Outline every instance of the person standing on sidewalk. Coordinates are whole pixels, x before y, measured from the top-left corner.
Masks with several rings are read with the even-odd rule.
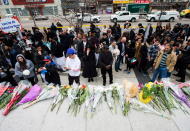
[[[113,83],[113,79],[112,68],[113,58],[112,54],[109,50],[109,47],[106,45],[105,45],[102,52],[99,57],[99,62],[101,69],[101,71],[103,79],[103,86],[107,85],[106,84],[106,71],[109,75],[110,83],[111,84]]]
[[[80,82],[80,74],[81,66],[81,62],[77,55],[76,56],[76,52],[73,48],[69,48],[67,51],[68,58],[67,56],[66,61],[66,65],[65,69],[68,70],[68,75],[69,85],[73,85],[74,80],[79,86]]]
[[[84,78],[88,78],[88,82],[93,82],[93,80],[94,82],[93,77],[95,77],[97,76],[96,65],[96,59],[94,49],[93,51],[92,46],[91,48],[89,44],[86,48],[86,50],[83,58],[84,66],[83,70],[83,74],[82,74]]]
[[[120,67],[120,63],[122,62],[126,52],[126,44],[127,46],[126,41],[127,41],[126,37],[122,37],[121,40],[120,44],[119,42],[118,45],[118,49],[120,50],[120,54],[117,59],[115,65],[115,69],[117,73],[119,69],[121,71]]]
[[[174,67],[176,63],[177,58],[175,53],[173,51],[172,53],[172,48],[170,44],[166,44],[165,48],[162,52],[162,49],[158,54],[154,62],[153,66],[155,69],[154,74],[153,72],[153,76],[151,80],[153,83],[157,78],[159,76],[162,78],[167,78],[168,76],[167,77],[168,72],[172,72],[174,69]]]

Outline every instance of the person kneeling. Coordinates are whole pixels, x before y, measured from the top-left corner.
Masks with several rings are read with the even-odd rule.
[[[45,62],[44,66],[39,68],[38,71],[39,72],[41,73],[42,78],[45,82],[47,84],[53,83],[55,85],[61,85],[60,77],[58,73],[58,70],[55,63],[52,61],[50,56],[46,56],[44,60],[43,61]]]

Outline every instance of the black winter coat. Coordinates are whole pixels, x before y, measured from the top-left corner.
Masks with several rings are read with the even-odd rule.
[[[60,77],[57,70],[56,65],[46,65],[47,73],[45,74],[45,78],[48,83],[53,83],[55,85],[61,85]]]
[[[63,53],[64,49],[63,45],[57,42],[53,42],[52,44],[51,42],[51,54],[56,57],[59,58],[59,57],[63,57]]]
[[[89,55],[85,54],[83,59],[84,63],[84,68],[82,76],[83,74],[83,77],[88,78],[96,77],[97,76],[96,67],[96,62],[95,53],[91,51],[90,51]]]

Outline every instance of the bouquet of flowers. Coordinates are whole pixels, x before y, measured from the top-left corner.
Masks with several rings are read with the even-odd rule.
[[[94,112],[95,112],[97,107],[100,102],[101,99],[103,95],[104,89],[105,88],[99,86],[94,89],[94,93],[92,97],[92,106],[91,111]]]
[[[154,83],[150,82],[146,84],[145,85],[142,89],[138,96],[139,100],[143,103],[145,104],[150,103],[153,107],[159,111],[163,111],[168,110],[170,114],[171,112],[172,114],[171,110],[173,108],[174,108],[168,101],[166,94],[168,92],[165,92],[164,85],[165,84],[156,82]]]
[[[58,91],[58,89],[51,85],[48,85],[48,86],[44,88],[36,99],[24,107],[24,109],[29,107],[32,106],[32,105],[42,101],[45,100],[51,99],[55,97]]]
[[[182,89],[182,91],[185,93],[186,97],[187,95],[190,100],[190,81],[183,83],[181,83],[177,86]]]
[[[114,101],[114,108],[115,112],[117,112],[117,108],[116,110],[117,105],[119,102],[119,94],[117,89],[117,85],[113,85],[111,86],[112,88],[112,97]]]
[[[12,93],[15,87],[11,87],[10,84],[11,83],[8,83],[4,82],[0,84],[0,109],[4,108],[9,102],[10,101],[12,97]]]
[[[108,88],[106,89],[105,90],[105,101],[107,102],[108,106],[111,111],[113,110],[113,104],[114,102],[112,96],[112,88]]]
[[[88,95],[89,95],[89,93],[88,89],[86,85],[83,85],[79,86],[77,89],[76,87],[77,91],[75,98],[76,96],[75,100],[74,98],[68,109],[68,113],[69,112],[71,111],[75,116],[79,113],[81,106],[85,101],[86,100]]]
[[[116,110],[116,104],[119,104],[121,108],[123,114],[125,117],[130,109],[130,103],[126,101],[125,90],[122,86],[116,83],[111,85],[112,89],[112,96],[114,101],[115,107],[115,112]]]
[[[42,88],[40,86],[36,85],[34,85],[34,86],[30,88],[29,92],[27,93],[25,97],[21,98],[23,99],[16,105],[20,105],[28,102],[33,101],[38,97],[42,90]]]
[[[167,79],[162,79],[163,82],[165,86],[169,87],[172,91],[173,95],[177,98],[182,102],[185,103],[190,109],[190,101],[187,95],[186,96],[182,89],[178,87],[179,86],[171,82],[170,81],[170,80],[166,78]]]
[[[170,119],[168,116],[163,114],[159,112],[154,109],[153,108],[153,107],[148,104],[145,104],[141,102],[134,98],[132,99],[130,99],[131,107],[136,110],[143,111],[146,113],[147,112],[152,113],[159,116],[164,117],[168,119]]]
[[[59,90],[58,94],[54,97],[54,99],[51,110],[52,112],[56,107],[58,104],[57,114],[64,100],[68,95],[68,90],[72,87],[68,85],[65,86],[62,86]]]
[[[3,115],[4,115],[6,116],[10,111],[14,109],[18,106],[17,104],[27,93],[28,92],[31,85],[28,81],[24,80],[25,81],[21,81],[19,84],[19,86],[14,89],[12,97],[8,104],[7,104],[3,113]]]

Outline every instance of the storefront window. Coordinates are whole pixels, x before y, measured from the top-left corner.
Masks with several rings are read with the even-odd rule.
[[[8,9],[7,7],[6,12],[8,14],[13,14],[17,16],[29,16],[29,12],[25,9],[17,8],[12,8]]]
[[[25,9],[18,8],[19,15],[22,16],[29,16],[29,12]]]
[[[19,16],[19,14],[17,8],[11,8],[11,11],[13,15]]]
[[[11,13],[10,9],[6,9],[6,13],[8,14],[12,14]]]
[[[43,10],[43,15],[54,15],[53,8],[54,7],[50,6],[48,7],[44,7]]]
[[[43,15],[58,15],[58,10],[57,6],[47,6],[49,7],[44,7],[43,10]]]
[[[54,15],[58,15],[58,7],[56,6],[54,6]]]

